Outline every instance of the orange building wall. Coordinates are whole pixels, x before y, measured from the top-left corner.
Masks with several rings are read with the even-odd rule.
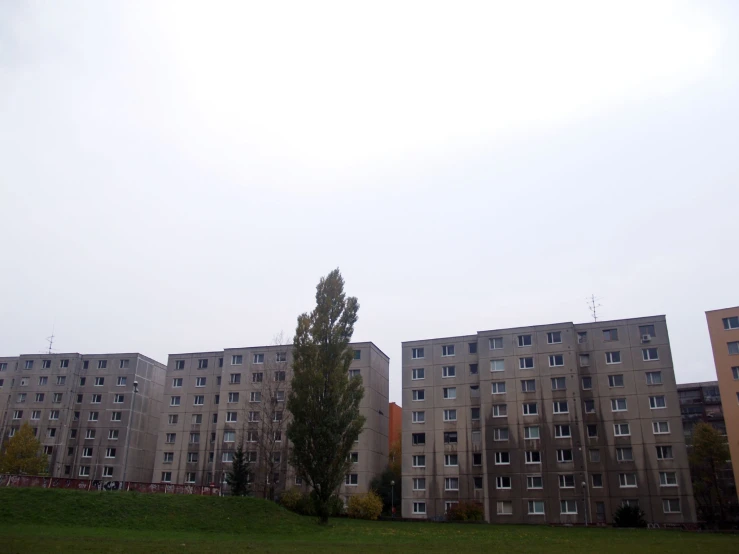
[[[732,367],[739,367],[739,355],[729,355],[727,342],[739,341],[739,329],[725,330],[723,322],[723,318],[739,316],[739,307],[705,312],[707,320],[721,398],[735,480],[739,484],[739,380],[734,380]]]
[[[389,447],[395,442],[401,440],[402,434],[402,408],[394,402],[389,404],[389,431],[388,435],[389,439]]]

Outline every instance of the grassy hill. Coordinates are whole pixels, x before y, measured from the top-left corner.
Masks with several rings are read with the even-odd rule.
[[[270,502],[251,498],[227,498],[176,495],[73,491],[32,488],[0,488],[0,552],[146,553],[193,552],[233,553],[240,552],[344,553],[351,552],[415,553],[484,552],[570,554],[577,552],[608,554],[668,552],[674,554],[704,552],[739,552],[739,536],[673,531],[505,525],[473,525],[359,521],[343,519],[332,520],[330,526],[319,526],[316,519],[295,515]]]

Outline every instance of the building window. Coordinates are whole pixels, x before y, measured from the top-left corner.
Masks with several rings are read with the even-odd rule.
[[[574,475],[572,474],[559,474],[559,488],[574,488],[575,484]]]
[[[680,498],[673,498],[671,499],[662,499],[663,511],[665,513],[681,513],[680,504]]]
[[[425,467],[425,463],[426,459],[425,455],[413,455],[412,458],[412,467]]]
[[[566,424],[564,425],[555,425],[555,438],[571,438],[571,429],[570,425]]]
[[[739,316],[731,316],[733,317],[724,318],[722,319],[725,330],[739,329]]]
[[[669,421],[653,421],[652,424],[654,434],[669,434],[670,432]]]
[[[458,455],[456,454],[446,454],[444,457],[444,463],[445,467],[454,467],[458,466]]]
[[[424,348],[413,348],[412,351],[412,359],[423,359],[424,357]]]
[[[538,407],[537,403],[523,403],[522,406],[523,415],[537,415],[538,413]]]
[[[109,429],[108,439],[111,440],[118,440],[119,436],[119,430],[115,429],[111,429],[110,431]]]
[[[197,377],[196,380],[196,387],[205,387],[206,385],[207,380],[206,377]]]
[[[661,371],[651,371],[649,372],[645,372],[646,382],[649,385],[659,385],[663,384]]]
[[[543,489],[543,479],[541,475],[532,475],[527,477],[527,489]]]
[[[627,398],[615,398],[611,400],[611,404],[612,412],[627,411]]]
[[[507,476],[497,476],[496,479],[496,488],[499,489],[511,489],[511,477]]]
[[[730,355],[734,355],[739,354],[739,341],[732,341],[734,342],[729,342],[727,343],[728,347],[728,352]]]
[[[204,395],[198,395],[194,396],[194,404],[195,406],[204,405]]]
[[[568,408],[568,402],[566,401],[556,401],[554,402],[553,403],[553,413],[556,414],[565,414],[569,413]]]
[[[237,392],[231,392],[229,393],[228,394],[228,403],[238,403],[239,401],[239,393]]]
[[[413,411],[412,414],[412,422],[415,423],[424,423],[425,421],[425,412],[423,411]]]
[[[609,364],[620,364],[621,362],[621,358],[620,351],[616,351],[612,352],[606,352],[606,363]]]
[[[264,354],[262,353],[257,353],[253,355],[253,364],[263,364],[264,362]],[[355,354],[355,358],[356,360],[356,356]]]
[[[250,393],[250,402],[257,403],[261,402],[262,397],[260,391],[253,391],[251,392]]]
[[[49,420],[57,420],[59,419],[60,411],[58,410],[53,410],[49,412]]]
[[[237,422],[237,412],[227,412],[227,416],[226,421],[229,422]]]
[[[497,404],[492,406],[492,417],[496,418],[499,417],[507,417],[507,404]]]
[[[241,373],[231,373],[229,383],[232,384],[240,384],[241,382]]]
[[[185,482],[189,484],[195,483],[196,479],[196,475],[195,472],[186,472]]]
[[[583,377],[582,380],[582,389],[585,390],[592,390],[592,378],[590,377]]]
[[[649,337],[650,339],[655,337],[656,336],[655,329],[654,325],[646,325],[642,326],[639,326],[639,333],[641,337]]]
[[[468,343],[468,352],[471,354],[477,354],[477,342],[472,342]]]
[[[505,394],[506,392],[506,382],[504,381],[494,381],[491,385],[491,392],[493,395],[500,394]]]
[[[573,455],[571,449],[557,449],[557,461],[561,463],[569,463],[573,461]]]
[[[499,515],[512,515],[513,511],[513,505],[512,501],[496,501],[497,513]]]
[[[494,350],[503,349],[503,338],[501,337],[494,337],[489,339],[489,348],[490,350]]]
[[[455,409],[445,409],[443,412],[443,419],[445,422],[452,421],[456,421],[457,419],[457,410]]]
[[[544,501],[536,500],[528,500],[528,515],[541,515],[545,514],[544,509],[545,504]]]
[[[482,454],[478,452],[472,454],[472,465],[475,466],[481,466],[482,464]]]
[[[739,380],[739,366],[736,366],[731,368],[734,381],[735,380]]]
[[[483,488],[483,478],[480,476],[473,476],[473,489],[476,490],[482,490]]]
[[[541,464],[541,455],[539,451],[525,451],[525,464]]]
[[[425,433],[412,433],[412,445],[416,446],[421,445],[425,445]]]
[[[536,440],[540,439],[540,430],[539,426],[524,426],[524,436],[525,440]]]
[[[124,403],[124,395],[122,394],[118,394],[114,395],[114,403]]]
[[[547,335],[547,340],[548,344],[558,344],[562,342],[561,333],[561,331],[555,331],[553,332],[548,332]]]
[[[459,489],[459,478],[455,477],[449,477],[445,478],[445,490],[448,491],[458,491]]]
[[[171,444],[175,443],[176,437],[176,433],[167,433],[166,436],[166,443]]]
[[[41,417],[41,411],[39,410],[33,410],[32,413],[31,420],[39,420]]]
[[[231,443],[235,442],[235,431],[224,431],[223,440],[226,443]]]
[[[98,369],[106,369],[107,367],[107,360],[99,360],[98,363]]]
[[[171,471],[166,471],[161,473],[161,481],[165,483],[167,483],[171,482],[171,475],[172,475]]]
[[[564,362],[563,355],[559,354],[555,354],[557,355],[550,355],[549,358],[549,366],[551,367],[564,366]]]
[[[118,411],[114,411],[112,412],[111,413],[111,421],[121,421],[122,413],[123,412]]]
[[[479,421],[480,419],[480,408],[478,407],[472,407],[471,410],[470,417],[471,421]]]
[[[491,372],[495,372],[504,371],[505,369],[505,363],[503,359],[496,359],[490,361],[490,368]]]
[[[648,348],[642,349],[643,361],[652,361],[659,360],[658,349],[656,348]]]
[[[536,380],[533,379],[529,380],[521,380],[521,391],[524,392],[535,392],[536,390],[535,381]]]
[[[619,423],[614,425],[614,436],[630,436],[630,429],[628,423]]]
[[[499,451],[495,453],[495,465],[510,465],[510,456],[509,452]]]
[[[425,379],[425,373],[424,368],[415,368],[413,369],[412,370],[412,380],[420,380]]]
[[[580,354],[579,357],[579,364],[581,367],[585,367],[590,365],[590,355],[588,354]]]
[[[662,409],[666,408],[665,396],[650,396],[649,399],[650,405],[650,409]]]
[[[172,384],[172,388],[181,388],[183,384],[183,378],[173,378]]]
[[[357,486],[358,484],[358,474],[354,473],[350,474],[346,474],[345,477],[345,485],[352,486]]]
[[[412,400],[415,401],[424,401],[425,399],[425,389],[413,389],[412,392]]]
[[[38,385],[40,386],[44,386],[48,384],[48,377],[44,376],[38,378]]]
[[[103,471],[103,477],[113,477],[113,472],[114,468],[111,466],[104,466]]]
[[[603,481],[602,474],[592,474],[591,477],[591,482],[593,487],[596,488],[602,488],[603,486]]]
[[[595,463],[600,463],[601,460],[600,451],[599,449],[590,449],[589,452],[589,456],[590,462]]]
[[[35,398],[35,402],[43,402],[45,397],[44,393],[36,393]]]
[[[442,367],[442,378],[448,378],[455,377],[456,375],[456,370],[455,366],[446,366]]]
[[[673,459],[673,451],[672,446],[663,446],[659,445],[661,446],[656,446],[657,458],[660,460]]]
[[[613,388],[620,387],[624,387],[624,379],[622,374],[619,374],[615,375],[609,375],[608,377],[609,383],[609,387]]]
[[[620,488],[632,488],[637,487],[637,479],[635,473],[619,473],[619,484]]]
[[[243,356],[241,355],[232,355],[231,365],[241,365],[243,362]]]
[[[130,364],[129,360],[127,359],[121,359],[119,365],[119,369],[128,369]]]
[[[447,357],[456,355],[455,354],[455,349],[454,345],[443,345],[442,348],[442,357]]]
[[[519,368],[522,369],[533,369],[534,367],[534,358],[532,357],[521,357],[523,358],[519,358]]]
[[[660,486],[665,487],[674,487],[678,486],[676,475],[676,472],[660,472]]]
[[[110,459],[114,459],[116,456],[116,448],[106,448],[106,451],[105,458]]]
[[[94,411],[89,413],[88,421],[98,421],[98,419],[99,413],[96,411]]]
[[[633,462],[633,449],[630,447],[624,447],[622,448],[616,448],[616,457],[617,461],[622,462]]]
[[[577,514],[577,504],[576,500],[571,500],[561,500],[560,502],[561,510],[561,514]]]
[[[80,466],[79,472],[79,476],[82,477],[89,477],[90,475],[90,466]]]
[[[517,337],[518,341],[518,346],[521,347],[527,347],[532,345],[532,335],[528,334],[524,335],[520,335]]]
[[[260,420],[260,412],[254,411],[250,411],[248,414],[248,421],[251,422],[259,422]]]
[[[424,502],[413,502],[413,513],[416,514],[426,514],[426,503]]]
[[[88,458],[92,457],[93,453],[93,448],[89,447],[84,447],[82,453],[82,457],[84,458]]]
[[[551,386],[553,391],[556,390],[565,390],[566,388],[566,378],[564,377],[557,377],[555,378],[551,378]]]
[[[477,375],[478,373],[478,364],[476,363],[472,364],[469,364],[469,371],[471,375]]]
[[[195,432],[197,433],[190,433],[189,439],[189,443],[192,444],[199,444],[200,442],[200,433]]]
[[[447,444],[457,444],[458,440],[458,436],[457,432],[444,432],[444,443]]]
[[[617,341],[618,339],[618,330],[616,329],[607,329],[603,330],[603,340],[606,341]]]
[[[584,403],[584,409],[585,413],[594,413],[596,412],[595,405],[595,401],[593,400],[585,400]]]
[[[279,363],[286,362],[287,358],[287,352],[277,352],[276,355],[276,359],[275,361]]]
[[[179,396],[172,396],[170,400],[170,406],[179,406],[181,401],[181,397]]]
[[[509,441],[509,428],[505,427],[503,428],[496,428],[492,431],[494,431],[494,441]]]

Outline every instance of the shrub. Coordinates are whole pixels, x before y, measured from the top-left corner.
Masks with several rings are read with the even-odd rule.
[[[354,495],[350,497],[348,504],[348,513],[349,517],[361,519],[376,520],[382,512],[383,506],[383,502],[381,497],[372,490],[367,493]]]
[[[450,508],[447,513],[447,521],[483,521],[484,517],[484,508],[481,503],[472,501],[462,501]]]
[[[646,527],[647,523],[645,519],[645,513],[637,506],[623,505],[617,509],[614,515],[614,526],[619,527]]]
[[[297,488],[293,487],[293,488],[286,490],[281,494],[279,502],[282,506],[291,511],[297,511],[296,509],[301,500],[303,493]]]

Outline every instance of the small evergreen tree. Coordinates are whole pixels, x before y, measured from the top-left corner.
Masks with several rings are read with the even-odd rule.
[[[614,527],[646,527],[647,523],[645,519],[645,513],[637,506],[633,506],[624,504],[617,509],[614,515]]]
[[[227,483],[233,496],[246,496],[250,493],[251,471],[246,460],[246,455],[243,448],[243,443],[240,443],[234,453],[231,470],[227,473],[226,478]]]
[[[287,407],[292,416],[286,433],[292,445],[290,460],[298,475],[311,487],[317,513],[322,523],[327,523],[330,512],[330,499],[344,479],[350,463],[348,456],[366,420],[359,412],[359,405],[364,393],[361,378],[348,378],[348,371],[354,357],[353,349],[349,346],[359,306],[356,297],[345,298],[344,281],[337,268],[319,282],[316,294],[316,306],[312,313],[299,315],[294,339],[292,388],[288,397]]]
[[[4,451],[0,457],[0,473],[36,475],[44,475],[48,473],[48,456],[42,452],[41,442],[35,436],[32,427],[26,422],[21,427],[7,443]]]
[[[710,523],[725,522],[727,518],[727,511],[726,500],[730,494],[726,489],[726,484],[721,475],[730,462],[730,452],[727,442],[711,425],[701,422],[694,427],[692,437],[692,446],[689,457],[694,493],[703,514]]]

